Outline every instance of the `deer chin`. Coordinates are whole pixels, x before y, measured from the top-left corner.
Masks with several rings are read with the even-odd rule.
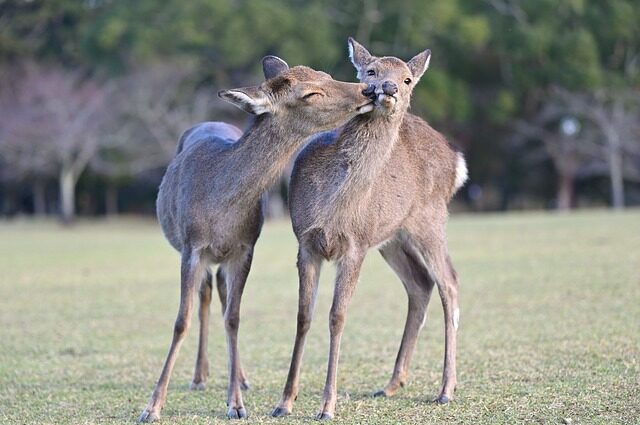
[[[392,116],[397,112],[398,100],[395,96],[383,94],[379,94],[376,99],[375,104],[375,113],[382,116]]]
[[[379,93],[376,99],[376,106],[381,107],[389,111],[393,110],[397,102],[397,98],[395,96],[382,93]]]

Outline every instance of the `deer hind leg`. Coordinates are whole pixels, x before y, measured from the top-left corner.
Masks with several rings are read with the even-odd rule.
[[[155,389],[147,406],[140,416],[139,421],[144,422],[150,422],[159,419],[161,410],[166,400],[167,389],[173,368],[181,346],[187,334],[191,321],[193,301],[196,284],[201,282],[204,276],[205,268],[201,258],[200,252],[196,250],[186,250],[182,252],[181,269],[181,282],[180,305],[174,327],[173,337],[167,357]]]
[[[225,277],[225,272],[222,264],[218,269],[216,275],[216,284],[217,290],[221,305],[221,310],[223,318],[224,319],[226,307],[227,293],[227,283]],[[239,360],[239,367],[240,385],[242,390],[250,390],[250,384],[247,378],[243,368]]]
[[[200,328],[198,348],[194,376],[190,386],[190,390],[204,390],[206,385],[206,381],[209,375],[208,348],[209,316],[212,293],[212,276],[211,271],[207,269],[205,277],[201,283],[199,291],[199,299],[200,303],[198,315],[199,316]]]
[[[427,270],[409,246],[404,246],[400,243],[395,243],[386,246],[380,250],[383,257],[402,281],[408,296],[408,310],[402,339],[396,359],[391,379],[383,389],[375,393],[374,396],[392,396],[405,384],[409,367],[419,334],[426,321],[426,310],[434,284],[429,275]]]
[[[443,371],[442,385],[439,395],[433,400],[441,404],[445,404],[452,400],[457,382],[456,371],[456,357],[457,331],[459,323],[458,284],[457,276],[450,259],[443,232],[441,237],[428,238],[428,243],[423,244],[426,264],[430,274],[437,285],[443,308],[445,331],[445,347]]]
[[[229,363],[229,379],[227,397],[227,417],[231,419],[240,419],[248,417],[243,403],[241,387],[241,375],[240,358],[238,348],[238,337],[240,306],[242,294],[251,265],[253,251],[253,247],[248,247],[239,255],[223,264],[226,284],[226,302],[224,308],[224,322],[227,339]]]
[[[288,415],[292,412],[292,407],[298,393],[300,371],[304,349],[306,335],[310,327],[314,309],[317,292],[320,269],[322,259],[317,255],[310,253],[301,246],[298,255],[299,289],[299,301],[297,319],[297,329],[290,367],[282,398],[272,412],[272,416],[276,417],[280,417]]]

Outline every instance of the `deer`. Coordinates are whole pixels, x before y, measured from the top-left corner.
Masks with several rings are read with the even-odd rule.
[[[404,385],[419,333],[426,321],[426,310],[433,287],[437,286],[444,310],[445,342],[442,387],[434,401],[444,404],[452,400],[456,382],[456,336],[459,323],[458,280],[449,255],[446,240],[447,204],[467,179],[467,168],[463,155],[450,146],[446,139],[420,118],[407,112],[412,91],[427,69],[431,56],[430,49],[419,53],[406,63],[394,56],[374,57],[354,39],[348,38],[349,55],[361,82],[369,84],[376,106],[371,113],[354,117],[344,127],[315,136],[295,159],[290,185],[290,211],[293,229],[298,241],[299,298],[295,341],[288,375],[281,399],[271,414],[277,418],[290,414],[299,390],[300,371],[305,341],[313,316],[321,264],[325,260],[336,264],[336,277],[329,319],[330,345],[327,373],[321,405],[316,420],[332,419],[335,413],[337,398],[336,380],[341,340],[349,304],[367,251],[375,247],[404,284],[408,299],[408,310],[404,331],[391,378],[385,387],[373,395],[392,396]]]
[[[178,353],[190,327],[195,291],[199,288],[199,307],[200,335],[192,389],[203,389],[208,375],[207,342],[209,310],[213,290],[211,266],[217,264],[216,285],[222,308],[228,351],[227,417],[231,419],[247,418],[247,411],[243,403],[242,390],[248,387],[238,351],[238,334],[241,297],[250,270],[254,248],[263,224],[262,195],[276,180],[310,135],[342,125],[357,115],[370,112],[373,108],[372,100],[366,94],[367,84],[336,81],[329,74],[303,66],[289,67],[285,61],[275,56],[266,56],[262,62],[265,80],[261,85],[220,91],[220,97],[256,117],[243,135],[236,127],[220,122],[201,123],[186,131],[180,138],[176,155],[169,165],[161,183],[157,199],[157,216],[166,239],[181,255],[180,282],[180,301],[169,352],[150,400],[139,418],[140,423],[158,420],[166,398],[168,385]]]

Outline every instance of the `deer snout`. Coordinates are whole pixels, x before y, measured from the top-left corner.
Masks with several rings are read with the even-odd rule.
[[[374,100],[375,100],[376,96],[376,88],[374,84],[369,84],[366,89],[363,90],[362,93],[365,96]]]
[[[395,95],[398,91],[398,87],[397,86],[394,82],[390,81],[384,81],[382,85],[382,90],[384,94],[391,96]]]

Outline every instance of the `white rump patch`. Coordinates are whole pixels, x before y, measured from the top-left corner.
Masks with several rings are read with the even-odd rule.
[[[455,180],[454,190],[456,191],[463,186],[468,179],[468,171],[464,157],[461,153],[457,153],[456,173]]]
[[[453,313],[453,325],[455,330],[457,331],[459,326],[459,322],[460,312],[458,308],[456,308]]]

